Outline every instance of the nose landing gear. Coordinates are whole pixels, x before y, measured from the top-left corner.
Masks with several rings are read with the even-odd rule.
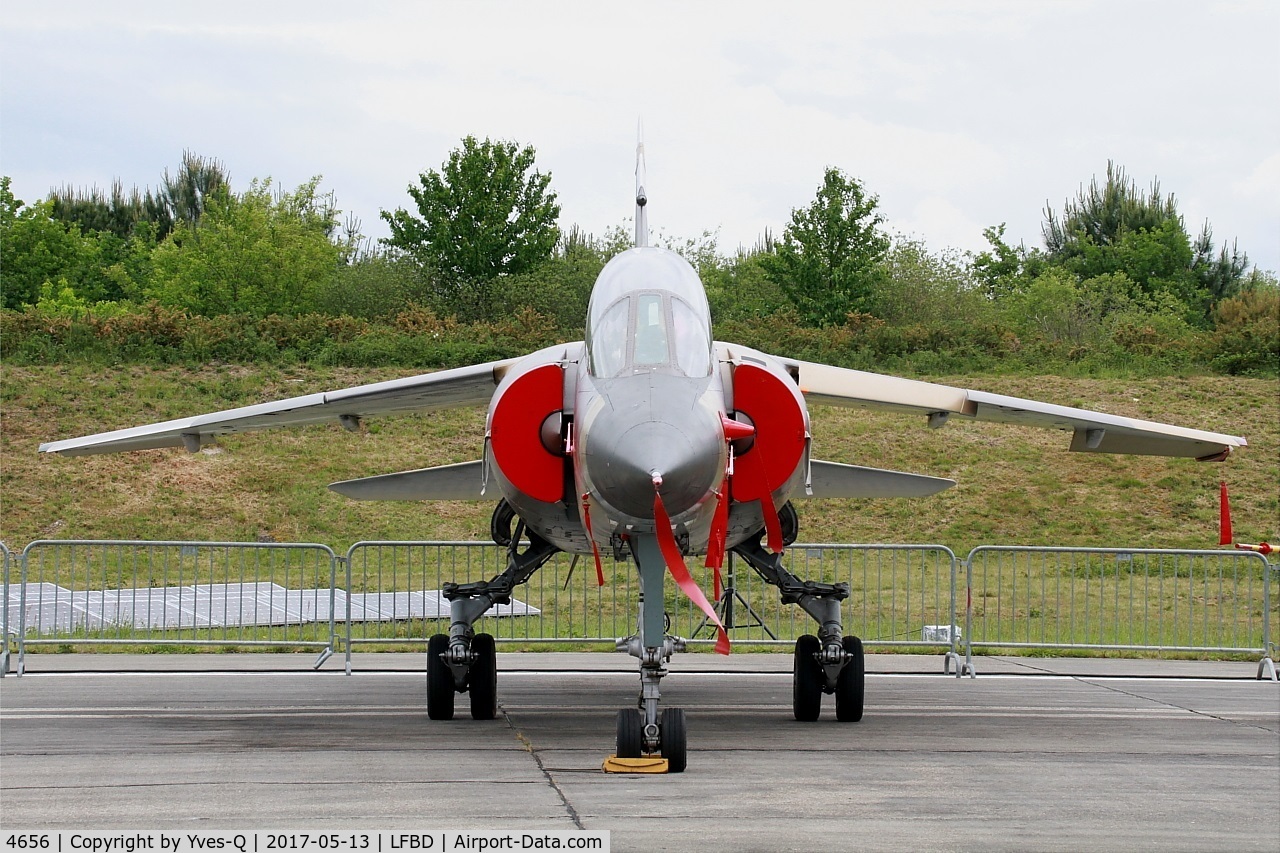
[[[659,754],[668,761],[668,772],[683,772],[687,766],[687,729],[684,709],[674,708],[659,709],[659,682],[667,673],[665,664],[675,652],[685,650],[685,640],[667,635],[658,647],[643,647],[639,635],[618,640],[617,648],[639,658],[641,686],[638,709],[624,709],[618,712],[616,726],[616,754],[618,758],[640,758],[647,754]]]
[[[655,536],[634,534],[629,540],[641,579],[641,595],[638,634],[617,641],[617,650],[627,652],[639,660],[641,689],[637,709],[623,709],[617,714],[617,758],[637,758],[658,753],[667,760],[668,772],[683,772],[687,766],[687,732],[685,714],[682,709],[659,709],[661,679],[667,674],[666,664],[674,654],[686,650],[685,640],[666,634],[667,623],[663,606],[663,578],[667,569]]]

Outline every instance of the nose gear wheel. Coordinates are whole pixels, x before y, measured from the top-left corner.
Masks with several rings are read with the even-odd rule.
[[[669,761],[669,772],[676,773],[683,772],[687,766],[687,736],[685,712],[679,708],[665,708],[662,713],[660,734],[661,742],[661,755]]]
[[[640,712],[636,709],[623,709],[618,712],[616,724],[616,755],[620,758],[641,758],[643,751],[643,721]]]

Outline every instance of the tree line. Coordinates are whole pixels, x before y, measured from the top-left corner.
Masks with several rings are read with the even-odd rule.
[[[631,244],[623,223],[598,236],[557,226],[560,211],[550,174],[538,170],[533,147],[468,136],[437,170],[425,170],[408,186],[406,206],[381,212],[391,236],[369,241],[317,177],[289,191],[257,177],[237,193],[223,163],[187,152],[173,175],[166,170],[155,190],[60,187],[30,206],[12,195],[9,178],[0,178],[0,353],[11,359],[45,360],[92,356],[170,360],[312,360],[332,363],[438,365],[517,354],[529,346],[579,337],[592,284],[608,259]],[[1041,246],[1009,245],[1002,224],[986,229],[984,252],[930,251],[921,241],[890,235],[876,195],[840,168],[826,168],[812,201],[794,209],[780,237],[766,232],[754,246],[723,253],[711,232],[686,240],[659,235],[658,242],[686,256],[703,278],[719,336],[790,355],[873,369],[892,367],[928,372],[1069,365],[1275,374],[1280,367],[1280,288],[1273,273],[1256,270],[1236,244],[1217,246],[1207,221],[1192,238],[1172,196],[1155,181],[1146,191],[1111,162],[1059,210],[1045,206]]]

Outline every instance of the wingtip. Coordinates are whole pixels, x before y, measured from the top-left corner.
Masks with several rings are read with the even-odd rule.
[[[1229,445],[1225,446],[1221,451],[1196,458],[1196,462],[1225,462],[1238,447],[1248,446],[1241,438],[1240,444],[1235,446]]]
[[[357,482],[356,480],[350,480],[346,481],[338,481],[328,484],[327,489],[345,497],[353,499],[359,499],[357,495],[351,493],[350,484]]]

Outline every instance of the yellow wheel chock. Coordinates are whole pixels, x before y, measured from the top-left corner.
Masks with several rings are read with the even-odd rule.
[[[620,758],[615,755],[610,755],[603,761],[602,770],[608,773],[666,774],[669,770],[669,764],[668,759],[657,756],[634,758]]]

